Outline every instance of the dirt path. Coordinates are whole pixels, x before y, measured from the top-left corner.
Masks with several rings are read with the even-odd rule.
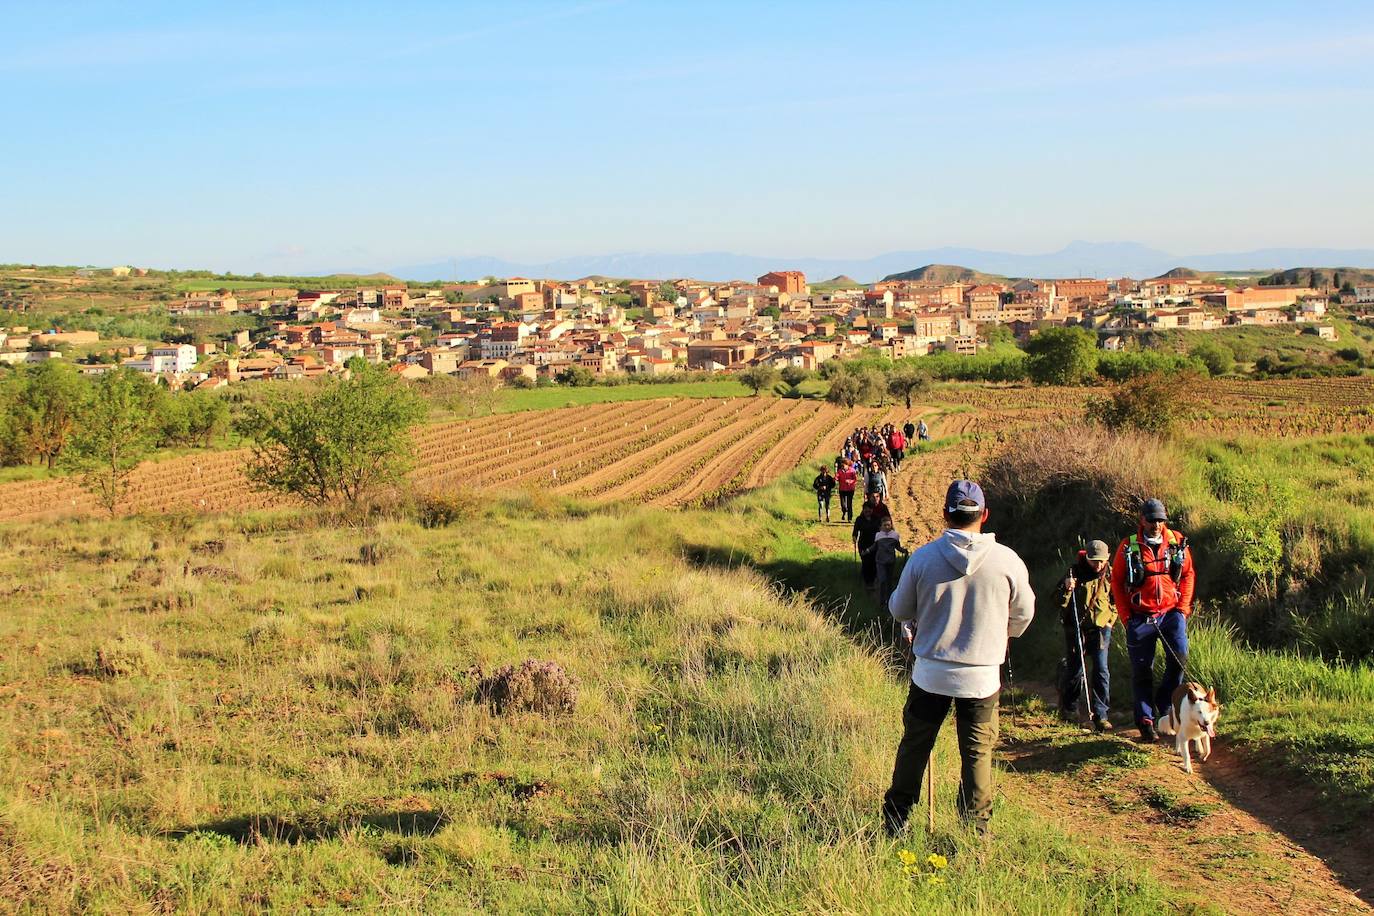
[[[1000,791],[1070,833],[1106,835],[1137,851],[1161,882],[1232,913],[1365,913],[1371,908],[1350,890],[1324,860],[1294,841],[1286,824],[1260,813],[1265,799],[1279,799],[1290,808],[1303,807],[1287,788],[1253,781],[1243,788],[1236,779],[1234,755],[1223,739],[1209,761],[1195,764],[1195,776],[1184,773],[1179,759],[1163,745],[1145,747],[1123,736],[1100,736],[1060,723],[1033,697],[1029,706],[1003,708]]]

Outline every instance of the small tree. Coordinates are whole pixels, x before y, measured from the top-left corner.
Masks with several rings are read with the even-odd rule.
[[[589,369],[580,365],[572,365],[560,371],[555,376],[555,381],[562,385],[570,387],[589,387],[595,384],[596,378],[594,373]]]
[[[781,370],[781,378],[787,384],[795,388],[805,381],[811,378],[813,374],[810,370],[798,366],[790,365]]]
[[[457,379],[455,387],[455,392],[447,401],[448,408],[455,413],[461,413],[473,418],[490,414],[495,408],[499,388],[497,380],[486,374],[473,374],[467,378]]]
[[[1198,390],[1198,379],[1196,373],[1152,373],[1131,378],[1115,387],[1108,396],[1090,400],[1087,406],[1086,415],[1088,419],[1115,431],[1134,430],[1167,436],[1190,411],[1194,401],[1193,391]]]
[[[910,368],[902,368],[891,375],[888,379],[888,391],[895,398],[900,397],[904,398],[905,406],[908,410],[912,408],[912,399],[925,393],[930,388],[930,379],[926,374]]]
[[[1189,355],[1198,360],[1205,366],[1211,376],[1223,376],[1235,370],[1235,358],[1233,352],[1223,344],[1213,339],[1204,339],[1192,347]]]
[[[869,404],[876,400],[879,406],[883,406],[888,394],[888,377],[887,373],[877,368],[867,368],[860,371],[857,376],[860,385],[859,398],[860,403]]]
[[[190,440],[207,448],[211,446],[215,437],[219,436],[228,428],[229,410],[226,401],[220,396],[206,390],[180,395],[184,402],[184,411],[187,423],[187,434]]]
[[[862,391],[861,383],[854,375],[847,373],[840,373],[832,376],[826,400],[839,405],[852,408],[859,402]]]
[[[131,370],[118,368],[103,375],[95,387],[93,398],[85,407],[62,459],[63,464],[80,473],[83,487],[93,494],[101,506],[113,517],[127,489],[129,479],[134,469],[153,447],[158,421],[157,414],[153,407],[157,394],[155,386]]]
[[[380,487],[398,481],[413,462],[413,443],[407,430],[425,414],[422,401],[392,374],[366,363],[346,379],[332,379],[315,393],[290,397],[252,408],[244,423],[244,431],[256,440],[245,474],[256,488],[288,494],[314,504],[342,500],[354,507]]]
[[[740,372],[737,377],[741,383],[752,389],[754,396],[758,395],[762,389],[770,389],[777,384],[781,374],[775,367],[767,365],[756,365],[748,368]]]
[[[49,360],[27,372],[18,404],[18,423],[30,450],[50,469],[55,466],[74,431],[88,395],[87,387],[72,365],[63,360]]]
[[[1029,376],[1036,384],[1059,385],[1083,384],[1093,378],[1097,363],[1096,341],[1094,335],[1084,329],[1075,327],[1050,327],[1037,332],[1025,345],[1028,353],[1027,370]]]

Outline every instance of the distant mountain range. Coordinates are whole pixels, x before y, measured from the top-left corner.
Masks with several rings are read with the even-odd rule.
[[[1058,251],[1042,254],[1024,254],[955,247],[891,252],[867,259],[766,257],[719,252],[689,254],[627,253],[574,257],[538,263],[518,263],[492,257],[469,257],[387,269],[395,277],[419,281],[473,279],[485,276],[569,279],[591,275],[647,279],[691,278],[716,281],[750,280],[771,270],[803,270],[811,279],[846,275],[864,283],[931,264],[957,264],[980,272],[1011,277],[1153,277],[1180,265],[1197,271],[1279,271],[1297,266],[1318,265],[1374,268],[1374,249],[1274,248],[1230,253],[1177,255],[1132,242],[1102,243],[1074,241]]]

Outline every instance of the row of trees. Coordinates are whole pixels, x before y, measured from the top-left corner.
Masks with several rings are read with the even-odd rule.
[[[129,390],[146,423],[150,448],[211,445],[228,427],[229,409],[223,397],[207,392],[173,393],[140,374],[125,370],[112,370],[94,379],[81,375],[69,362],[54,360],[32,367],[7,370],[0,377],[0,464],[11,466],[36,463],[57,470],[74,439],[99,415],[100,401],[111,393],[105,380],[114,377]]]

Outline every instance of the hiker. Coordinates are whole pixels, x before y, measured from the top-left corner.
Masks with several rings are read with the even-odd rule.
[[[842,521],[853,521],[853,499],[858,480],[858,474],[855,470],[851,460],[844,458],[839,469],[836,474],[836,484],[838,490]]]
[[[879,463],[875,458],[870,464],[866,479],[865,488],[866,495],[877,493],[883,501],[886,501],[888,494],[886,477]]]
[[[1083,663],[1090,661],[1091,665],[1088,704],[1094,730],[1100,732],[1113,729],[1108,717],[1110,686],[1108,661],[1111,632],[1117,616],[1112,600],[1110,569],[1110,547],[1102,540],[1092,540],[1085,549],[1078,551],[1075,561],[1056,589],[1055,597],[1060,608],[1066,648],[1059,685],[1059,717],[1066,722],[1076,722],[1078,705],[1084,681]]]
[[[887,443],[891,453],[894,471],[899,471],[904,457],[904,452],[906,440],[901,431],[894,428],[889,431],[888,436]]]
[[[1138,531],[1122,541],[1115,554],[1111,576],[1113,598],[1117,613],[1125,628],[1127,649],[1132,671],[1135,722],[1142,741],[1155,741],[1154,723],[1158,715],[1169,708],[1174,690],[1181,684],[1188,651],[1186,620],[1191,613],[1195,582],[1193,562],[1186,538],[1168,527],[1164,502],[1151,498],[1142,503]],[[1152,683],[1156,639],[1164,645],[1165,669],[1157,691]]]
[[[830,521],[829,513],[832,494],[836,486],[836,477],[831,474],[827,465],[821,464],[819,468],[820,472],[814,479],[812,485],[817,497],[818,505],[818,523],[823,513],[825,523]]]
[[[988,515],[983,491],[975,481],[959,480],[950,483],[943,506],[947,531],[910,555],[888,606],[893,619],[914,623],[912,682],[903,712],[904,733],[897,750],[892,782],[882,805],[884,827],[890,836],[899,833],[919,795],[924,773],[940,727],[953,704],[961,763],[958,809],[981,832],[986,832],[992,809],[992,759],[998,731],[997,709],[1000,690],[1000,666],[1006,656],[1009,638],[1022,635],[1034,614],[1034,598],[1025,564],[1010,548],[997,543],[993,534],[981,532]]]
[[[903,427],[904,438],[909,442],[915,439],[917,432],[916,427],[909,418],[908,418]]]
[[[871,589],[875,586],[877,573],[875,556],[869,550],[881,528],[884,516],[879,514],[878,509],[881,504],[871,499],[866,500],[859,514],[853,521],[852,536],[856,553],[860,559],[860,574],[865,587]]]
[[[868,550],[874,555],[878,598],[880,607],[886,607],[895,583],[894,573],[898,554],[909,555],[909,551],[901,544],[900,535],[896,530],[891,515],[881,518],[879,530]]]
[[[917,428],[918,441],[922,442],[926,442],[930,441],[930,435],[928,427],[923,418],[921,419]]]

